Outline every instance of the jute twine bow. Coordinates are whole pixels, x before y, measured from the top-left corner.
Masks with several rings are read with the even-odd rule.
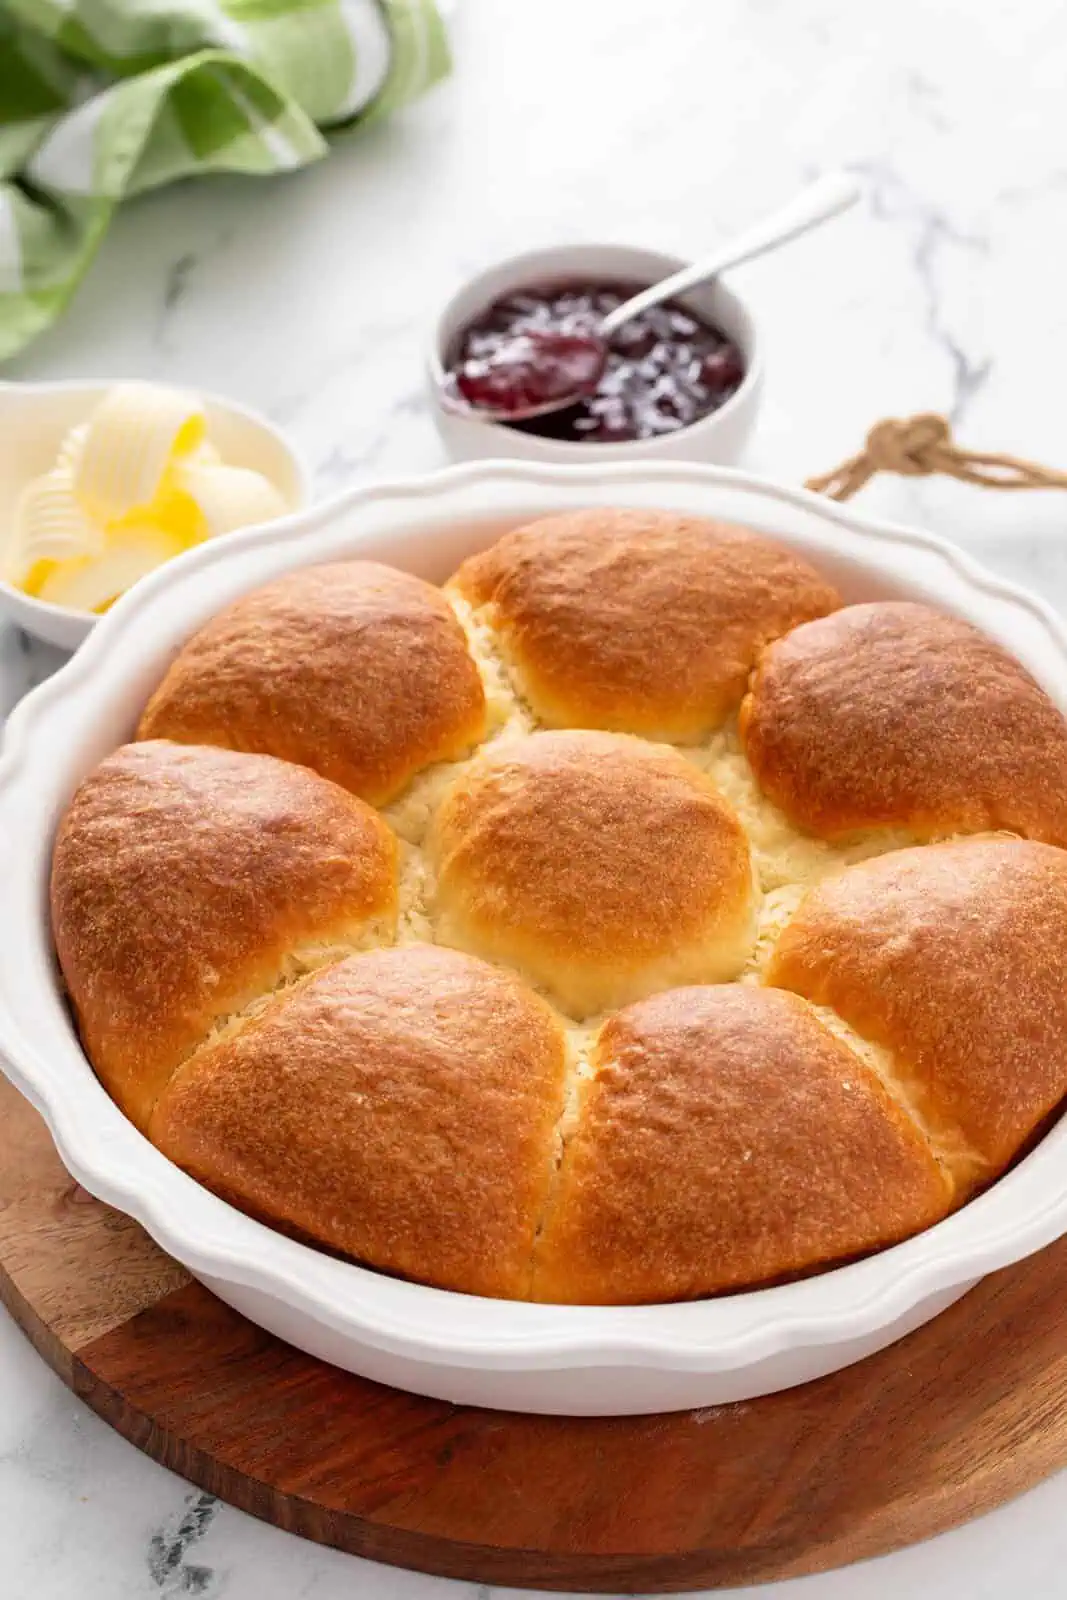
[[[829,473],[807,479],[807,488],[839,501],[847,500],[865,486],[878,472],[887,471],[907,476],[947,475],[963,481],[997,489],[1067,488],[1067,474],[1011,455],[965,451],[955,443],[948,420],[943,415],[928,413],[902,419],[884,419],[873,426],[868,433],[864,449]]]

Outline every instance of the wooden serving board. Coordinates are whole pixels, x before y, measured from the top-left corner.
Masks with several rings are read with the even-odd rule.
[[[402,1566],[485,1583],[568,1590],[675,1591],[784,1578],[879,1554],[949,1528],[1014,1496],[1067,1462],[1067,1240],[1020,1266],[993,1276],[931,1324],[885,1352],[828,1379],[746,1404],[637,1419],[557,1419],[488,1412],[417,1398],[346,1375],[296,1351],[231,1312],[157,1249],[137,1225],[85,1195],[64,1172],[41,1121],[13,1089],[0,1079],[0,1295],[39,1351],[75,1393],[140,1449],[234,1505],[313,1540]]]

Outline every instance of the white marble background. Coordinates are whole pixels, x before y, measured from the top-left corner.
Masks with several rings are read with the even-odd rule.
[[[424,469],[442,460],[423,398],[419,347],[431,310],[453,279],[501,254],[543,243],[602,237],[695,253],[781,199],[814,170],[845,163],[868,177],[867,207],[795,248],[738,275],[764,328],[770,365],[766,408],[748,459],[755,469],[794,482],[850,453],[877,416],[947,408],[966,442],[1066,466],[1067,9],[1060,0],[698,0],[464,0],[457,24],[458,74],[448,86],[399,119],[341,147],[320,167],[270,184],[219,179],[147,198],[123,214],[69,316],[4,377],[140,376],[216,388],[261,407],[294,433],[324,495],[368,476]],[[490,1591],[388,1570],[315,1548],[219,1506],[140,1456],[68,1395],[0,1314],[0,1595],[16,1600],[340,1600],[351,1595],[386,1600],[488,1600]],[[1036,1599],[1063,1595],[1067,1557],[1067,1482],[1058,1479],[972,1527],[863,1568],[781,1586],[781,1600],[925,1600],[954,1591],[982,1600],[1016,1591]],[[886,480],[864,492],[864,508],[937,528],[1067,608],[1067,494],[1000,495],[955,484]],[[0,629],[0,713],[60,658]]]

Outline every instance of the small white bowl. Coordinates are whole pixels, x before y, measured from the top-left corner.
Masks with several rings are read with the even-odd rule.
[[[5,912],[0,921],[0,1067],[45,1117],[67,1169],[92,1194],[137,1219],[160,1244],[228,1304],[301,1349],[380,1382],[464,1404],[580,1415],[636,1413],[728,1403],[813,1379],[870,1354],[935,1316],[984,1274],[1013,1263],[1067,1233],[1067,1117],[993,1187],[941,1223],[879,1254],[795,1282],[699,1301],[643,1306],[572,1306],[480,1299],[386,1276],[323,1253],[267,1228],[202,1188],[170,1162],[126,1120],[94,1074],[71,1023],[56,968],[47,910],[54,827],[82,776],[132,733],[145,700],[188,635],[228,602],[283,573],[315,563],[354,557],[384,561],[437,581],[506,529],[545,514],[601,505],[666,510],[748,524],[787,543],[817,564],[850,601],[883,597],[922,600],[971,620],[1016,653],[1062,708],[1067,710],[1067,633],[1047,605],[982,568],[969,555],[930,535],[871,521],[843,506],[731,470],[672,463],[634,463],[578,468],[496,462],[454,467],[426,477],[356,489],[304,513],[197,547],[174,567],[148,576],[116,604],[74,659],[14,709],[0,756],[0,874]]]
[[[460,332],[495,300],[518,288],[564,281],[617,281],[650,284],[686,265],[681,257],[609,243],[547,248],[513,256],[466,281],[447,301],[431,333],[427,364],[432,416],[448,453],[456,460],[516,458],[573,465],[640,460],[677,460],[731,464],[739,458],[756,418],[762,390],[762,355],[753,318],[741,298],[719,278],[681,298],[683,302],[738,344],[745,361],[745,377],[736,392],[720,409],[679,431],[645,440],[611,444],[548,439],[501,424],[455,413],[442,403],[441,388],[448,356]]]
[[[0,384],[0,527],[8,526],[19,496],[28,481],[51,470],[66,432],[81,423],[115,383],[54,382],[38,384]],[[301,509],[308,501],[310,484],[306,467],[280,432],[261,415],[232,401],[197,391],[205,403],[209,436],[228,464],[251,468],[263,474],[279,490],[290,512]],[[76,650],[99,620],[96,615],[52,604],[30,596],[0,579],[0,614],[30,634],[64,650]]]

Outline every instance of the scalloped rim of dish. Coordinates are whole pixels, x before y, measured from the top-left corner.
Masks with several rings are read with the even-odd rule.
[[[357,513],[369,504],[394,503],[415,522],[431,506],[465,515],[464,498],[503,489],[502,505],[488,508],[505,524],[508,500],[544,491],[559,510],[572,492],[586,505],[632,497],[650,506],[672,487],[691,501],[704,492],[741,498],[767,515],[754,521],[774,537],[774,513],[789,507],[819,524],[808,541],[872,577],[975,618],[1023,657],[1062,707],[1067,697],[1067,632],[1045,602],[986,570],[965,552],[932,535],[864,518],[802,490],[776,485],[730,469],[647,462],[573,468],[502,461],[455,466],[417,479],[380,483],[206,547],[143,581],[104,618],[78,654],[12,712],[0,760],[0,867],[14,887],[0,939],[0,1044],[11,1079],[44,1117],[68,1171],[93,1195],[133,1217],[195,1275],[256,1291],[367,1347],[417,1360],[506,1371],[610,1366],[710,1373],[733,1371],[800,1348],[846,1346],[891,1325],[926,1298],[964,1286],[1043,1247],[1067,1231],[1067,1118],[1054,1127],[1037,1148],[983,1195],[924,1233],[863,1260],[797,1282],[716,1299],[636,1307],[550,1306],[475,1298],[387,1277],[290,1240],[223,1203],[174,1167],[127,1122],[99,1084],[64,1017],[70,1047],[56,1055],[25,1026],[63,1008],[44,913],[53,816],[66,799],[52,773],[49,751],[79,719],[100,719],[106,685],[129,674],[122,652],[166,591],[167,633],[177,642],[191,625],[174,621],[206,575],[248,564],[240,590],[265,580],[251,557],[292,547],[293,559],[275,563],[277,570],[348,555],[388,535],[360,536]],[[31,970],[47,945],[48,974]]]

